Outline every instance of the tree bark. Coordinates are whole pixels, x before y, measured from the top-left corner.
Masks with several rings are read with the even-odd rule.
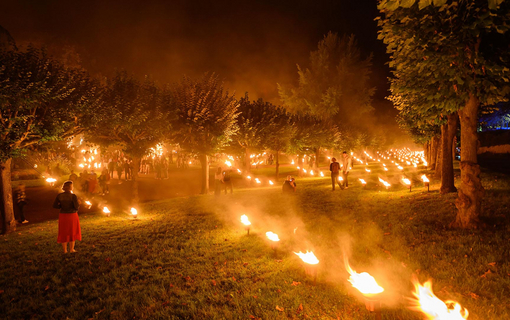
[[[279,151],[276,151],[275,161],[276,167],[276,181],[278,181],[279,177]]]
[[[139,188],[138,177],[138,173],[140,166],[141,159],[138,157],[133,157],[132,173],[132,205],[137,206],[139,203]]]
[[[209,159],[208,155],[204,154],[200,154],[199,157],[201,164],[201,171],[202,175],[201,179],[202,183],[201,190],[201,194],[208,194],[209,192],[209,165],[208,161]]]
[[[4,162],[0,163],[0,173],[1,177],[0,182],[1,200],[0,198],[2,221],[2,232],[5,234],[16,231],[16,222],[14,213],[12,192],[11,175],[11,168],[12,158],[10,158]]]
[[[454,113],[447,116],[448,122],[441,127],[442,135],[442,163],[441,182],[440,193],[444,194],[458,191],[454,183],[453,157],[452,154],[453,148],[452,148],[454,139],[456,135],[458,123],[458,113]]]
[[[437,144],[436,164],[435,169],[434,178],[439,179],[441,179],[442,165],[442,161],[443,155],[442,150],[443,152],[442,146],[442,142],[441,144],[442,138],[442,134],[440,138],[439,136],[437,139],[436,146]],[[443,129],[440,130],[443,131]]]
[[[456,219],[451,225],[463,228],[473,228],[478,226],[482,201],[485,191],[481,183],[480,174],[480,168],[477,162],[477,144],[478,140],[477,131],[479,101],[476,96],[470,95],[470,99],[467,101],[466,105],[459,113],[461,128],[461,160],[460,164],[461,174],[461,184],[458,193],[458,197],[455,204],[458,209]]]
[[[430,154],[429,146],[429,142],[426,142],[423,146],[424,151],[424,155],[425,161],[429,162],[429,152]]]
[[[436,166],[437,152],[438,147],[437,142],[437,137],[433,137],[431,140],[431,147],[430,160],[428,163],[429,167],[428,165],[429,170],[434,170]]]
[[[315,151],[315,160],[314,164],[313,169],[314,170],[317,172],[318,172],[319,164],[320,148],[319,146]]]

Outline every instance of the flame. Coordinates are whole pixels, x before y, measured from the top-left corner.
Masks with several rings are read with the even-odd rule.
[[[130,211],[133,216],[136,216],[138,212],[137,213],[137,209],[132,207],[130,210]]]
[[[402,181],[405,183],[403,184],[410,185],[411,183],[412,182],[408,179],[404,177],[403,176]]]
[[[255,178],[256,183],[260,184],[262,182],[257,178]]]
[[[367,168],[365,168],[365,171],[369,173],[371,172],[371,170]]]
[[[274,185],[274,183],[270,180],[269,179],[269,184],[272,185]]]
[[[277,241],[281,241],[280,240],[277,234],[274,233],[270,231],[269,231],[265,233],[267,234],[266,235],[269,240],[277,242]]]
[[[237,169],[238,173],[241,174],[242,173],[240,169]]]
[[[37,168],[38,167],[37,164],[34,164],[34,168]]]
[[[358,289],[363,295],[369,295],[367,296],[378,294],[384,291],[384,288],[378,285],[376,281],[373,276],[366,272],[358,273],[351,268],[349,264],[347,259],[345,259],[345,266],[350,276],[348,280],[354,288]]]
[[[89,207],[90,206],[92,205],[90,201],[85,201],[85,205],[86,203]]]
[[[398,168],[399,170],[403,170],[403,167],[399,165]]]
[[[46,182],[51,183],[53,183],[57,181],[56,179],[49,177],[51,178],[47,178],[46,181]]]
[[[310,170],[310,174],[313,175],[314,175],[314,174],[313,170]]]
[[[388,171],[388,168],[384,167],[384,171]]]
[[[324,176],[323,172],[320,172],[320,176],[323,177],[324,177]]]
[[[293,159],[291,163],[293,166],[295,164]]]
[[[422,179],[424,183],[428,183],[429,181],[429,180],[426,176],[425,174],[421,176],[421,180]]]
[[[251,176],[247,176],[247,179],[251,180]]]
[[[293,252],[297,255],[302,259],[302,261],[308,264],[310,264],[315,265],[319,263],[319,261],[312,251],[307,251],[306,253],[302,253],[301,250],[299,253]]]
[[[360,178],[359,180],[364,186],[366,183],[366,181],[365,180]]]
[[[225,166],[226,165],[229,167],[233,166],[232,165],[232,163],[230,161],[226,160],[225,162]]]
[[[300,168],[298,165],[297,169],[299,170]]]
[[[388,188],[392,185],[390,184],[382,179],[383,178],[379,178],[379,181],[387,188]]]
[[[241,217],[241,221],[244,225],[248,226],[252,224],[251,223],[246,215],[242,215]]]
[[[343,181],[343,177],[339,176],[338,179],[338,181]]]
[[[307,170],[305,169],[302,170],[304,171],[302,172],[307,173]]]
[[[415,286],[415,292],[412,294],[417,298],[412,300],[413,305],[410,309],[424,313],[429,320],[464,320],[468,318],[469,312],[458,303],[454,301],[448,301],[444,302],[435,296],[432,290],[431,283],[430,281],[425,282],[423,286],[417,281],[413,281]]]
[[[103,209],[103,212],[107,214],[111,213],[110,212],[110,209],[109,211],[108,207],[105,206]]]

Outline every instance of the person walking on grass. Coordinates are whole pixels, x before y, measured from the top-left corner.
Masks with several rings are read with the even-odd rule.
[[[24,207],[27,203],[26,195],[25,190],[25,186],[24,184],[20,184],[17,189],[16,192],[16,204],[19,210],[19,222],[25,224],[23,223],[28,223],[29,221],[25,219],[24,212]]]
[[[337,183],[342,190],[344,188],[338,179],[340,174],[340,165],[334,157],[331,159],[332,163],[330,165],[331,177],[332,187],[332,191],[335,191],[335,187]]]
[[[62,244],[64,254],[68,252],[67,245],[69,242],[69,252],[74,253],[75,252],[75,240],[82,240],[81,229],[78,216],[79,201],[76,195],[72,193],[73,187],[72,181],[66,181],[63,185],[62,190],[65,192],[58,194],[53,204],[53,208],[60,209],[58,233],[57,242]]]
[[[220,167],[218,167],[216,172],[215,175],[215,196],[219,196],[221,193],[221,191],[223,183],[223,175],[222,168]]]
[[[222,177],[224,188],[225,194],[227,194],[227,190],[230,189],[230,193],[233,194],[233,187],[231,177],[232,172],[231,168],[226,170],[222,172],[223,177]]]
[[[345,188],[347,189],[348,187],[348,173],[352,166],[352,158],[348,155],[346,151],[343,151],[342,157],[342,163],[343,167],[342,169],[343,183]]]

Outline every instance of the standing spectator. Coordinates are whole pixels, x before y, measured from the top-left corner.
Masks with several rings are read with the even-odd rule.
[[[71,170],[71,173],[69,177],[69,180],[75,182],[78,180],[78,177],[74,171],[75,170]]]
[[[223,182],[223,177],[222,168],[220,167],[218,167],[216,172],[215,175],[215,195],[218,196],[221,194],[221,189]]]
[[[72,193],[73,187],[72,181],[66,181],[62,188],[64,192],[58,194],[53,204],[53,208],[60,209],[58,235],[57,242],[62,244],[64,253],[67,253],[67,243],[69,243],[69,251],[72,253],[76,252],[74,248],[76,239],[81,241],[81,229],[78,216],[79,201],[76,195]]]
[[[98,180],[99,180],[99,184],[103,195],[109,193],[109,187],[108,187],[110,180],[110,176],[107,169],[103,169],[103,170]]]
[[[111,158],[110,160],[107,167],[108,167],[108,170],[111,176],[111,179],[113,179],[113,176],[115,168],[115,163]]]
[[[125,180],[128,181],[126,180],[130,179],[130,167],[129,160],[126,159],[124,163],[124,168]]]
[[[83,171],[84,172],[80,173],[79,180],[79,185],[81,189],[81,191],[85,193],[88,192],[88,183],[89,175],[87,170],[83,170]]]
[[[282,191],[284,194],[289,193],[294,193],[296,190],[296,183],[294,178],[291,177],[293,176],[288,175],[282,187]]]
[[[118,179],[120,180],[122,176],[123,166],[122,162],[119,160],[117,163],[116,168]]]
[[[222,172],[223,176],[222,178],[224,186],[224,191],[226,195],[227,193],[227,189],[230,189],[230,193],[233,194],[233,186],[231,178],[232,172],[231,168],[226,170]]]
[[[156,179],[158,179],[158,180],[162,178],[162,163],[160,159],[156,159],[155,161],[155,165]]]
[[[98,183],[98,178],[96,173],[92,170],[88,178],[88,193],[92,195],[93,194],[97,193]]]
[[[16,203],[19,210],[19,222],[22,223],[28,223],[29,221],[25,219],[24,212],[24,207],[27,203],[27,200],[25,190],[25,186],[24,184],[20,184],[17,189],[16,192]]]
[[[335,191],[335,186],[337,182],[339,186],[342,190],[343,188],[343,187],[338,180],[338,179],[340,172],[340,165],[337,161],[336,158],[333,157],[332,159],[332,163],[330,165],[331,177],[332,187],[332,191]]]
[[[343,185],[344,183],[346,190],[348,187],[348,175],[350,168],[351,170],[352,162],[352,158],[348,155],[346,151],[343,151],[342,157],[343,156],[342,162],[343,166],[342,170],[343,180]]]

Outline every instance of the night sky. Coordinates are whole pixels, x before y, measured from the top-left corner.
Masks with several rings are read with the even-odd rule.
[[[378,88],[374,101],[374,107],[382,112],[390,111],[391,105],[383,99],[387,92],[388,69],[385,65],[387,57],[383,43],[377,39],[377,26],[374,19],[378,14],[375,0],[300,0],[286,1],[270,0],[234,1],[197,1],[149,0],[145,1],[67,0],[14,0],[2,2],[0,9],[0,24],[11,33],[18,44],[33,43],[37,45],[45,44],[50,48],[74,47],[81,57],[83,66],[93,74],[110,75],[116,69],[125,69],[140,77],[150,75],[159,82],[176,82],[185,74],[194,78],[207,71],[217,72],[225,81],[225,87],[240,97],[247,91],[252,99],[261,97],[279,105],[276,83],[288,84],[297,82],[297,64],[306,67],[310,51],[315,50],[318,43],[329,30],[342,34],[354,33],[364,54],[374,53],[373,84]]]

